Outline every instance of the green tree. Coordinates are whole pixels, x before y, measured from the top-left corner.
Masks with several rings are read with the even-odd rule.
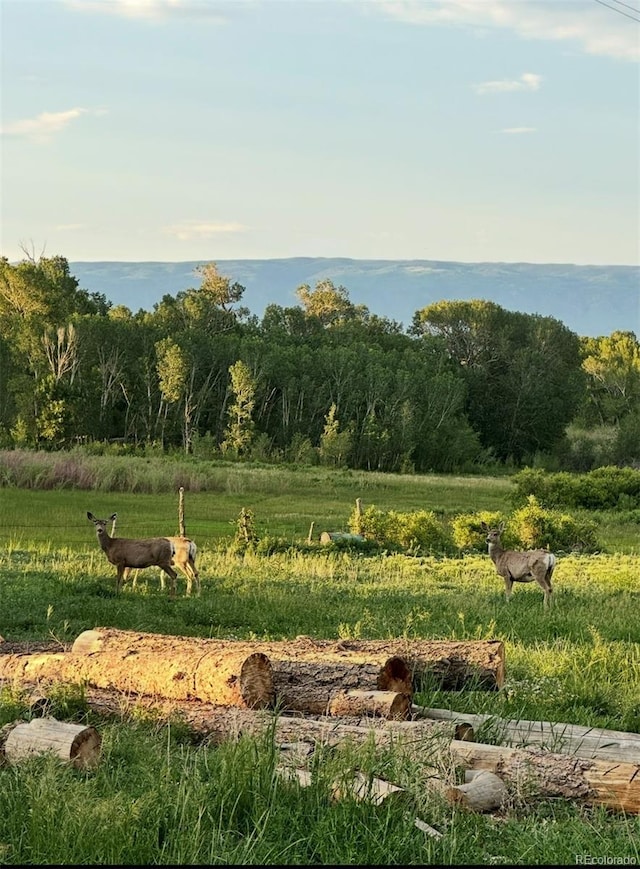
[[[331,280],[327,278],[317,282],[315,289],[311,290],[310,286],[306,284],[299,286],[295,292],[304,310],[306,316],[316,318],[323,326],[328,327],[358,317],[366,317],[368,310],[365,306],[355,306],[350,302],[347,289],[342,286],[336,287]]]
[[[255,401],[256,383],[249,367],[245,362],[239,360],[229,368],[231,381],[230,387],[233,400],[227,411],[228,423],[221,446],[222,452],[229,452],[238,457],[244,456],[249,452],[254,436],[255,425],[252,417]]]
[[[498,459],[520,461],[532,459],[537,452],[550,452],[564,440],[566,428],[573,418],[584,394],[584,377],[581,366],[579,337],[554,318],[506,311],[494,303],[474,300],[470,302],[440,302],[415,313],[412,329],[414,334],[436,336],[443,341],[448,353],[458,365],[467,385],[466,411],[471,425],[477,432],[484,448],[493,451]]]
[[[589,338],[582,338],[583,367],[587,378],[587,388],[585,402],[580,415],[586,426],[601,425],[618,425],[625,416],[636,411],[640,404],[640,345],[634,333],[629,331],[615,331],[609,337]]]
[[[348,462],[351,446],[351,433],[347,430],[340,431],[340,426],[337,416],[337,408],[333,402],[326,416],[324,429],[320,440],[319,453],[321,462],[336,468],[344,467]]]

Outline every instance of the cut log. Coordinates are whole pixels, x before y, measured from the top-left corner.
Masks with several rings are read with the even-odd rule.
[[[358,717],[364,715],[377,715],[386,719],[405,720],[409,718],[411,706],[411,696],[405,693],[386,691],[363,691],[354,690],[340,692],[334,695],[328,704],[327,711],[330,716],[339,716]]]
[[[143,642],[137,643],[133,639],[128,648],[96,655],[68,653],[0,656],[0,678],[15,682],[61,681],[142,694],[157,695],[178,700],[196,699],[212,703],[249,708],[263,708],[272,704],[274,697],[272,669],[268,658],[262,653],[230,646],[223,649],[202,645],[198,655],[192,647],[188,651],[178,647],[169,650],[165,642],[154,642],[154,635],[143,635]]]
[[[335,541],[354,542],[360,543],[366,541],[363,535],[344,532],[331,532],[323,531],[320,536],[320,542],[323,544],[328,544]]]
[[[334,670],[326,670],[328,694],[337,689],[384,690],[412,693],[415,681],[429,680],[442,689],[458,690],[464,688],[496,689],[504,685],[505,671],[504,644],[500,641],[358,640],[317,640],[307,637],[299,637],[290,641],[243,643],[238,641],[204,640],[197,638],[147,635],[165,643],[168,650],[179,647],[200,649],[203,643],[221,649],[236,645],[267,655],[272,664],[275,690],[279,701],[285,708],[296,709],[294,696],[303,684],[318,684],[322,679],[322,666],[313,672],[313,663],[331,664]],[[133,632],[102,627],[80,633],[71,650],[82,654],[128,648],[132,638],[146,636]],[[311,668],[305,675],[300,667],[303,663]]]
[[[84,692],[89,708],[104,716],[122,718],[141,709],[163,721],[180,720],[183,725],[213,744],[236,739],[242,735],[259,736],[272,731],[278,745],[306,743],[333,746],[338,746],[348,740],[359,746],[371,739],[378,745],[398,745],[410,752],[414,749],[422,752],[434,747],[448,747],[452,739],[459,741],[473,738],[473,731],[468,726],[449,721],[398,721],[368,717],[357,719],[337,719],[324,716],[298,716],[279,714],[266,709],[254,710],[213,705],[196,701],[177,701],[156,697],[114,695],[112,691],[87,687]]]
[[[450,786],[446,792],[447,799],[454,804],[460,804],[473,811],[482,812],[494,811],[502,806],[507,796],[507,789],[501,778],[494,773],[484,770],[477,771],[468,770],[465,776],[465,784]]]
[[[484,725],[489,726],[501,742],[512,747],[538,746],[555,752],[571,754],[580,757],[621,761],[631,763],[640,763],[640,734],[631,732],[612,730],[561,723],[541,721],[504,719],[486,714],[462,713],[444,709],[432,709],[412,704],[411,711],[413,715],[438,720],[453,720],[469,723],[476,731]]]
[[[360,654],[382,653],[397,656],[405,660],[412,670],[414,690],[419,690],[423,682],[443,690],[496,690],[503,686],[505,678],[505,656],[504,643],[498,640],[458,641],[396,639],[392,640],[344,640],[334,643],[345,650]]]
[[[35,718],[28,723],[18,722],[4,730],[0,752],[9,763],[15,763],[24,758],[50,751],[63,760],[79,768],[88,768],[95,767],[99,760],[101,748],[101,736],[94,727],[62,722],[52,718]]]
[[[72,647],[73,654],[94,656],[115,655],[122,657],[140,650],[149,644],[156,655],[170,657],[179,651],[183,657],[194,656],[200,657],[207,652],[228,655],[234,650],[247,655],[254,653],[268,657],[272,670],[275,701],[282,710],[324,715],[330,702],[338,692],[348,690],[397,692],[412,694],[412,673],[405,661],[394,655],[349,653],[334,649],[332,644],[313,641],[308,638],[270,643],[262,642],[225,641],[140,633],[109,628],[95,628],[79,635]]]
[[[640,814],[640,765],[629,763],[581,758],[569,755],[530,749],[516,749],[479,743],[461,742],[454,740],[451,744],[451,750],[455,759],[469,768],[486,770],[497,774],[506,784],[518,789],[525,788],[528,796],[561,797],[635,814]]]

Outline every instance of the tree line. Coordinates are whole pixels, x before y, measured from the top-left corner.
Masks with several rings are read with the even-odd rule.
[[[209,458],[217,456],[328,465],[383,471],[466,471],[494,465],[539,464],[553,469],[586,470],[604,464],[640,463],[640,347],[634,333],[619,331],[597,338],[580,337],[555,318],[509,311],[490,301],[440,301],[416,311],[409,329],[350,301],[347,289],[327,279],[296,289],[297,306],[269,305],[260,320],[242,305],[244,287],[219,273],[213,262],[197,269],[198,286],[167,295],[150,312],[112,305],[103,294],[80,289],[65,257],[26,256],[19,264],[0,259],[0,446],[57,449],[116,441],[135,449],[154,447]]]

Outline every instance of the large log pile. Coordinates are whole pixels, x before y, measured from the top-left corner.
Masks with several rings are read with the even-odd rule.
[[[166,636],[98,627],[77,637],[70,652],[47,654],[0,654],[0,681],[32,687],[40,703],[52,682],[83,683],[89,704],[104,715],[122,715],[125,704],[145,707],[170,720],[176,715],[210,743],[246,735],[273,734],[278,744],[338,745],[346,741],[395,747],[433,768],[435,752],[448,751],[451,766],[462,765],[468,770],[465,784],[442,786],[440,792],[451,802],[480,812],[496,809],[526,781],[529,796],[560,796],[640,814],[640,764],[621,757],[598,758],[598,750],[612,749],[609,732],[575,733],[592,755],[580,758],[576,741],[569,741],[569,754],[535,748],[518,749],[474,743],[474,728],[489,719],[412,706],[414,688],[425,678],[440,686],[499,688],[505,681],[504,646],[498,641],[464,642],[393,640],[318,641],[303,636],[289,642],[242,642]],[[640,735],[618,734],[618,744],[635,747]],[[512,727],[514,740],[523,722],[501,722]],[[300,768],[295,774],[300,782],[310,777]],[[524,722],[530,734],[537,732],[533,722]]]

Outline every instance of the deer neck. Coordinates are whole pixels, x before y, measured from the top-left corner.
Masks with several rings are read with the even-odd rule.
[[[498,542],[489,542],[488,545],[488,553],[491,559],[496,562],[505,551]]]

